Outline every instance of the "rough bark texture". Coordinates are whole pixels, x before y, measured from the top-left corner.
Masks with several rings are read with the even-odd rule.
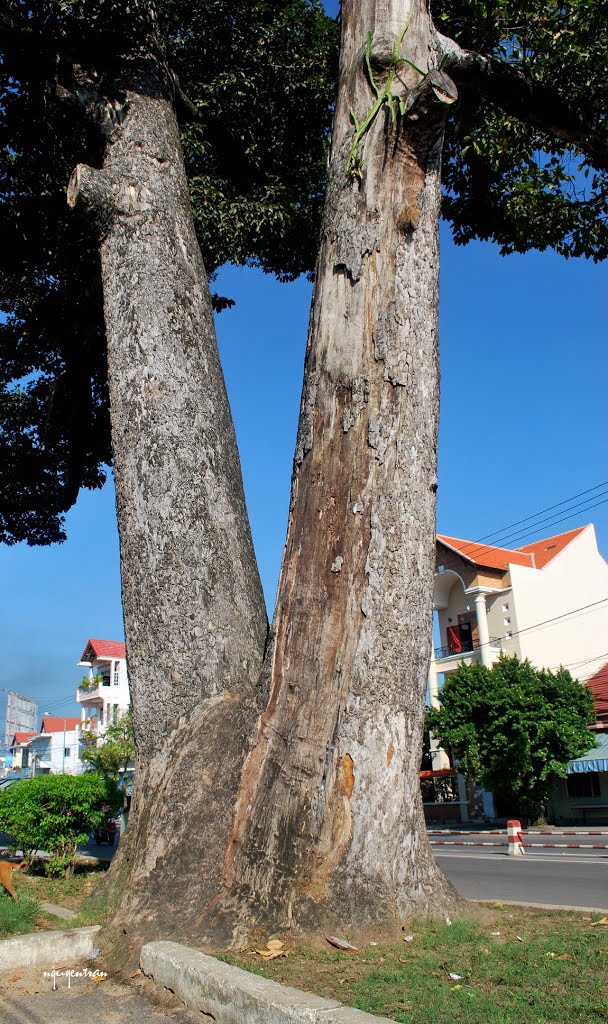
[[[240,773],[259,711],[256,694],[267,631],[266,614],[247,519],[236,443],[215,338],[207,280],[193,226],[178,130],[162,59],[152,54],[123,71],[115,83],[123,96],[123,116],[110,134],[102,169],[78,166],[69,184],[68,202],[85,213],[100,234],[124,613],[133,713],[139,760],[136,791],[129,828],[109,879],[123,899],[112,930],[133,938],[194,935],[201,908],[220,888],[222,855],[229,837]]]
[[[372,67],[384,68],[407,19],[411,18],[400,52],[425,72],[439,64],[434,32],[423,3],[412,12],[398,0],[343,0],[340,84],[333,136],[329,190],[309,334],[289,525],[272,633],[265,668],[271,698],[260,720],[257,742],[246,763],[232,838],[225,860],[225,896],[218,903],[217,936],[237,943],[256,928],[387,927],[413,911],[440,911],[457,897],[436,866],[426,837],[418,778],[424,699],[431,643],[438,401],[438,221],[441,147],[445,106],[454,100],[453,84],[439,75],[425,77],[402,66],[394,91],[406,98],[406,114],[393,125],[385,106],[365,137],[361,178],[344,174],[353,135],[350,108],[361,122],[375,100],[365,70],[364,50],[368,32],[373,32]]]

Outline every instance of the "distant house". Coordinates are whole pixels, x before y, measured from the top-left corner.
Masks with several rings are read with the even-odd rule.
[[[16,733],[13,739],[12,749],[15,757],[19,757],[21,771],[28,770],[33,775],[55,773],[79,774],[84,767],[80,757],[80,738],[79,729],[80,719],[76,717],[43,716],[41,730],[37,733]]]
[[[503,652],[529,660],[535,667],[556,670],[562,665],[582,682],[597,674],[605,659],[608,633],[608,565],[598,550],[594,528],[591,524],[515,549],[504,548],[444,535],[437,535],[434,586],[434,606],[439,643],[432,655],[428,681],[429,703],[439,705],[441,679],[464,663],[476,663],[491,667]],[[492,816],[491,796],[477,789],[473,812],[470,797],[465,800],[465,786],[460,780],[458,794],[462,821],[474,816]],[[435,740],[431,740],[432,769],[443,772],[450,767],[449,759]],[[603,713],[608,718],[607,698]]]
[[[27,767],[28,759],[29,741],[37,734],[34,732],[25,732],[21,731],[15,733],[11,740],[10,747],[13,757],[13,771],[19,772],[25,767]]]
[[[109,724],[116,720],[130,708],[130,697],[128,680],[125,642],[89,639],[86,644],[78,665],[86,669],[86,676],[77,691],[76,698],[81,707],[80,732],[91,735],[102,740]]]

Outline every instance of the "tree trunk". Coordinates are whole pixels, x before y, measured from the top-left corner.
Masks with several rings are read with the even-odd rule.
[[[122,903],[112,928],[137,942],[149,935],[186,936],[201,908],[220,888],[222,858],[230,833],[241,768],[259,715],[258,684],[267,631],[266,613],[246,513],[237,447],[216,344],[207,279],[193,226],[178,130],[163,60],[153,53],[131,70],[129,60],[113,85],[122,97],[121,110],[105,108],[114,121],[101,170],[79,165],[69,181],[68,201],[84,211],[100,234],[124,616],[138,765],[136,791],[127,832],[109,879]]]
[[[225,898],[218,904],[217,935],[237,943],[256,928],[387,928],[412,912],[440,912],[459,898],[435,864],[426,835],[419,784],[424,699],[430,652],[434,553],[438,396],[438,223],[441,151],[446,107],[456,98],[453,83],[438,72],[427,76],[401,64],[392,90],[405,100],[406,112],[393,121],[384,103],[346,174],[354,134],[349,109],[361,123],[375,101],[366,68],[365,47],[368,31],[373,35],[370,60],[380,95],[390,71],[391,49],[410,18],[400,52],[426,73],[439,64],[434,31],[424,4],[416,2],[412,14],[398,0],[343,0],[340,82],[333,134],[329,189],[309,334],[288,534],[270,643],[265,666],[271,698],[259,722],[257,741],[245,767],[233,833],[225,864]]]

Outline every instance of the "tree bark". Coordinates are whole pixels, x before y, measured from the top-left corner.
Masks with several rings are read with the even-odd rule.
[[[229,837],[240,773],[259,711],[259,676],[267,633],[266,613],[246,512],[237,447],[216,345],[208,284],[193,225],[178,128],[172,106],[170,79],[160,58],[152,52],[145,61],[128,61],[114,83],[125,113],[111,130],[101,170],[79,165],[69,182],[68,199],[95,227],[100,238],[124,616],[138,765],[136,789],[129,829],[110,873],[110,885],[121,904],[110,931],[133,942],[157,935],[188,936],[201,907],[220,889],[222,856]]]
[[[412,12],[398,0],[343,0],[340,81],[333,133],[329,188],[309,333],[288,533],[265,672],[271,697],[259,723],[257,740],[245,766],[233,832],[225,861],[225,893],[216,908],[216,936],[237,943],[255,930],[293,927],[303,930],[390,927],[412,912],[442,912],[459,898],[435,865],[424,827],[419,782],[424,701],[431,644],[438,402],[438,215],[440,199],[440,159],[445,111],[456,95],[452,83],[438,72],[439,48],[426,6],[415,0]],[[387,81],[391,50],[409,19],[400,53],[428,75],[401,63],[392,91],[403,99],[404,114],[393,120],[385,103],[366,135],[352,174],[345,173],[353,139],[352,110],[360,124]],[[378,88],[374,94],[366,70],[365,47],[368,32],[372,33],[370,61]]]

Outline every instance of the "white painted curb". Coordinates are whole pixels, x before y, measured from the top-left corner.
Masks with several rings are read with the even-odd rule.
[[[96,938],[101,926],[96,925],[88,927],[44,932],[14,936],[0,941],[0,971],[8,970],[13,968],[37,965],[45,965],[57,967],[76,961],[90,953],[96,945]]]
[[[376,1016],[272,981],[230,965],[183,945],[168,941],[158,941],[143,945],[140,956],[140,965],[143,973],[170,990],[188,1006],[214,1019],[217,1024],[319,1024],[387,1024],[388,1018]]]

